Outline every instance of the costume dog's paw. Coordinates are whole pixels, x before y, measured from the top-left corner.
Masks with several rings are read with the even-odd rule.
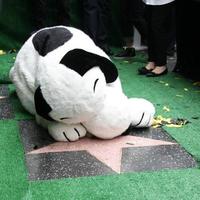
[[[144,99],[140,98],[132,98],[128,100],[130,101],[129,102],[130,108],[129,108],[131,119],[131,125],[134,127],[150,127],[153,121],[153,119],[155,112],[155,108],[152,103]]]
[[[80,138],[84,137],[86,134],[86,129],[80,124],[74,124],[68,125],[60,123],[50,123],[48,127],[48,130],[52,137],[57,141],[67,141],[69,142],[78,140]]]
[[[140,115],[140,119],[139,117],[136,123],[135,120],[131,122],[133,123],[131,124],[132,126],[137,128],[144,127],[150,127],[152,123],[153,119],[154,114],[153,116],[153,114],[146,111],[145,112],[141,112]]]

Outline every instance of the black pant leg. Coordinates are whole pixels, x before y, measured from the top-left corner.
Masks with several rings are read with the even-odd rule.
[[[147,24],[148,40],[147,39],[148,43],[148,61],[150,62],[154,62],[156,58],[155,57],[154,41],[154,35],[152,31],[152,6],[146,6],[146,14],[145,12],[146,16]]]
[[[108,29],[110,17],[109,18],[110,10],[110,0],[82,0],[83,16],[83,28],[84,32],[90,36],[96,44],[97,45],[103,49],[103,50],[108,51],[109,48],[108,47],[107,40],[108,42]]]
[[[190,54],[192,62],[191,63],[190,73],[192,78],[197,80],[200,81],[200,56],[199,52],[200,42],[200,32],[199,28],[200,10],[200,1],[196,0],[192,0],[191,3],[191,10],[192,14],[190,20],[190,24],[189,29],[191,30],[190,35],[189,37],[191,38],[190,45]],[[188,39],[189,41],[189,38]]]
[[[179,68],[177,69],[182,70],[183,58],[186,56],[184,51],[185,51],[184,45],[186,45],[186,43],[184,43],[185,31],[187,31],[185,23],[185,21],[188,16],[184,14],[187,9],[185,1],[179,0],[174,1],[176,2],[176,35],[177,53],[177,59],[176,68]]]
[[[31,0],[31,22],[33,29],[33,31],[35,31],[48,25],[46,23],[47,11],[47,0]]]
[[[70,0],[57,0],[56,3],[56,19],[57,17],[56,21],[57,25],[62,25],[69,26],[70,24]]]
[[[175,52],[176,36],[176,22],[175,22],[176,20],[175,13],[176,15],[175,10],[175,6],[174,6],[171,13],[172,13],[169,19],[169,21],[171,24],[171,30],[169,36],[169,43],[167,49],[167,55],[173,56]]]
[[[97,43],[98,45],[103,48],[107,49],[108,47],[108,43],[109,27],[112,22],[111,19],[111,11],[110,6],[111,8],[110,1],[111,0],[98,0],[98,5],[99,13],[98,18],[99,16],[98,23],[97,41]]]
[[[199,71],[200,61],[199,51],[200,41],[200,32],[198,28],[198,24],[200,17],[200,2],[192,0],[188,0],[182,1],[180,0],[176,0],[176,25],[177,29],[176,33],[177,43],[177,66],[184,75],[190,78],[191,78],[199,80],[200,78],[200,69]],[[187,14],[185,13],[191,13],[189,14],[185,15]]]
[[[121,23],[120,21],[121,25],[122,33],[124,38],[133,38],[133,33],[134,35],[133,28],[133,0],[121,0],[120,3],[120,11]]]
[[[83,11],[83,31],[91,37],[96,44],[97,42],[98,24],[98,20],[99,16],[98,11],[98,0],[82,0],[81,3]]]
[[[136,27],[140,34],[142,38],[142,40],[147,41],[147,23],[144,15],[145,13],[145,5],[142,0],[132,0],[133,8],[133,12],[132,10],[133,14],[132,21],[133,21],[132,25]]]
[[[172,24],[170,22],[169,18],[172,14],[174,3],[169,3],[169,4],[158,6],[148,6],[151,13],[149,21],[148,19],[149,27],[148,33],[150,36],[149,40],[153,40],[149,42],[149,60],[151,60],[152,59],[152,55],[153,53],[153,60],[157,66],[158,66],[166,65],[167,57],[167,47],[170,40],[170,31],[173,29],[171,28]],[[153,49],[153,52],[150,51]]]

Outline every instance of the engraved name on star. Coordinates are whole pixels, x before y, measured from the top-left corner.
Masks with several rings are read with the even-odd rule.
[[[120,173],[121,161],[122,152],[122,148],[133,147],[157,146],[160,145],[172,145],[176,143],[174,143],[160,140],[157,140],[145,138],[133,136],[127,135],[129,136],[122,136],[115,138],[111,140],[105,140],[90,138],[83,138],[75,142],[57,142],[36,150],[34,150],[28,153],[29,154],[36,154],[54,152],[60,152],[81,151],[86,151],[100,161],[109,167],[113,170],[118,173]]]

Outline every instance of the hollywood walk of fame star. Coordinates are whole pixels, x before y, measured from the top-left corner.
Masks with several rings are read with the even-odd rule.
[[[118,173],[120,173],[121,161],[122,152],[122,148],[139,147],[150,146],[167,145],[171,145],[175,144],[175,143],[158,140],[151,139],[139,137],[129,135],[127,136],[122,136],[115,138],[111,140],[103,140],[91,138],[85,138],[78,140],[79,141],[69,143],[65,142],[56,142],[47,146],[41,148],[30,152],[27,154],[36,154],[52,152],[59,152],[80,151],[86,151],[90,154],[95,157],[103,163],[110,167],[113,170]]]

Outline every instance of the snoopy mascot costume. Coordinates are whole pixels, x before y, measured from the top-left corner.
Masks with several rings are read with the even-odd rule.
[[[75,28],[62,26],[44,28],[36,32],[27,40],[19,51],[14,64],[10,71],[10,78],[15,85],[17,94],[21,102],[25,109],[35,116],[37,123],[46,128],[51,136],[58,141],[75,141],[88,134],[104,139],[111,139],[120,135],[127,130],[130,126],[137,127],[147,127],[151,126],[155,112],[154,106],[149,101],[139,98],[129,98],[123,93],[117,69],[105,52],[95,45],[91,38],[81,31]]]

